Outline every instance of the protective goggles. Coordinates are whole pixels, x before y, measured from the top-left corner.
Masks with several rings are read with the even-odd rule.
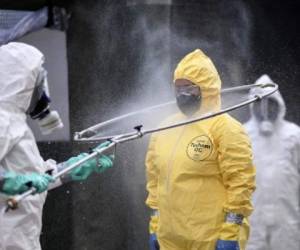
[[[180,86],[175,86],[175,92],[176,96],[183,95],[194,95],[199,96],[201,92],[200,89],[200,87],[196,85],[182,85]]]

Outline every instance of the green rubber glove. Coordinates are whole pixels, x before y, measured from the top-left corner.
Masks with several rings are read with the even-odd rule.
[[[107,169],[112,167],[113,165],[113,161],[115,157],[114,154],[112,154],[108,156],[106,155],[101,155],[99,159],[98,160],[98,165],[96,169],[95,167],[95,172],[97,173],[101,173],[105,171]],[[101,149],[108,146],[111,142],[109,141],[105,141],[96,147],[93,151]]]
[[[74,169],[70,172],[71,179],[75,181],[82,181],[87,179],[93,172],[100,173],[104,172],[107,169],[112,167],[113,163],[114,155],[106,156],[107,155],[102,155],[98,158],[91,159],[83,163],[78,167]],[[84,158],[88,156],[88,154],[86,153],[82,153],[78,155],[78,156],[70,158],[67,162],[68,166],[76,163]],[[109,143],[108,141],[101,144],[94,149],[100,149],[107,146],[110,142]]]
[[[54,182],[54,181],[53,177],[47,174],[32,173],[26,174],[18,174],[11,172],[9,172],[4,175],[4,182],[2,190],[5,194],[12,195],[20,194],[28,190],[32,187],[36,188],[36,192],[40,193],[46,191],[50,182]]]
[[[100,164],[96,167],[95,172],[97,173],[101,173],[110,168],[113,166],[114,155],[113,154],[109,156],[103,155],[102,154],[98,160],[98,164]]]
[[[43,175],[36,173],[29,173],[27,177],[30,182],[29,186],[35,188],[37,193],[40,193],[46,191],[48,188],[48,184],[49,186],[50,182],[55,182],[55,179],[51,176],[48,174],[41,174]]]
[[[93,151],[101,149],[108,146],[111,142],[110,141],[106,141],[102,143],[96,147],[95,147]]]
[[[92,159],[90,160],[85,162],[71,171],[70,173],[71,179],[75,181],[79,181],[86,180],[94,170],[94,169],[97,165],[96,159]],[[75,157],[70,158],[67,162],[67,165],[72,165],[83,159],[87,157],[89,155],[86,153],[82,153]]]

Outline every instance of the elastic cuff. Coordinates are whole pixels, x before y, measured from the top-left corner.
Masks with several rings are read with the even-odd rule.
[[[149,226],[149,230],[150,234],[153,234],[157,232],[158,226],[159,216],[157,215],[152,215],[150,218]]]
[[[239,239],[240,225],[234,223],[230,223],[224,222],[222,226],[219,238],[222,240],[230,240],[235,241]]]

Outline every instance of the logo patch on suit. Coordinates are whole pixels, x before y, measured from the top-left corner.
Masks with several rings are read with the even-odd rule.
[[[213,149],[213,146],[211,141],[209,137],[205,135],[201,135],[192,139],[192,141],[188,144],[186,152],[187,152],[188,157],[195,161],[202,161],[208,158],[211,153]]]

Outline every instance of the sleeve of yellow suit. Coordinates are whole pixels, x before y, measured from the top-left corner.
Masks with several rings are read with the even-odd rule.
[[[153,135],[150,140],[148,151],[146,157],[146,163],[145,161],[146,167],[147,186],[148,196],[146,202],[147,205],[151,208],[157,210],[158,208],[157,203],[157,194],[158,180],[158,176],[159,172],[157,167],[155,164],[155,156],[156,158],[155,151],[155,147],[156,137]]]
[[[146,202],[147,205],[154,210],[157,211],[158,207],[157,204],[157,197],[158,175],[158,169],[156,165],[155,164],[155,140],[156,142],[155,136],[152,136],[150,141],[148,150],[146,158],[146,168],[147,186],[148,196]],[[158,214],[156,213],[151,215],[149,226],[149,230],[150,234],[152,234],[156,233],[158,225]]]
[[[224,185],[227,191],[227,201],[224,205],[225,212],[230,212],[243,215],[245,217],[249,216],[253,209],[251,202],[251,196],[255,188],[255,169],[252,162],[252,151],[250,141],[241,124],[229,116],[225,114],[220,120],[218,128],[219,159],[219,163]]]
[[[241,124],[229,116],[225,115],[219,119],[219,125],[217,131],[217,141],[219,145],[219,163],[224,185],[227,191],[227,200],[224,205],[224,211],[227,213],[232,213],[246,217],[250,215],[253,209],[251,202],[251,196],[255,188],[255,169],[252,162],[252,151],[250,141]],[[224,221],[220,234],[220,239],[227,240],[238,240],[240,225],[232,222]]]

